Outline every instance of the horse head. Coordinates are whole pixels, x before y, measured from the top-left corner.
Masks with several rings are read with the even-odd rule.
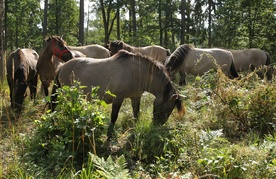
[[[114,41],[109,44],[109,48],[111,55],[111,56],[115,54],[120,50],[123,49],[124,43],[121,41],[115,40],[117,41]]]
[[[66,45],[66,43],[61,37],[57,36],[50,36],[45,40],[47,44],[45,45],[49,45],[50,49],[51,49],[52,55],[54,55],[60,59],[64,60],[62,61],[67,61],[73,58],[73,55]]]
[[[170,115],[175,107],[177,108],[179,114],[181,115],[185,114],[185,109],[183,104],[181,100],[181,95],[177,94],[176,91],[172,85],[172,82],[168,82],[165,89],[164,94],[162,98],[156,98],[154,102],[153,117],[153,124],[160,125],[162,125],[167,122],[168,119]]]

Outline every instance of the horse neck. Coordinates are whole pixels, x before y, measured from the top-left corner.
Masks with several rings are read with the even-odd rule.
[[[51,59],[52,61],[52,55],[53,55],[51,51],[52,50],[49,50],[46,46],[42,51],[40,55],[39,54],[39,59],[43,59],[40,61],[43,61],[45,63],[52,63]]]
[[[164,93],[163,93],[165,89],[166,85],[168,82],[168,80],[163,73],[158,67],[153,67],[151,63],[150,65],[147,66],[147,68],[141,67],[147,70],[147,73],[140,73],[138,74],[143,75],[145,91],[147,91],[151,93],[156,97],[162,97]]]

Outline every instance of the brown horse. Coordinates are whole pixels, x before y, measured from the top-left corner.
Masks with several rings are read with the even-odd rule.
[[[167,120],[175,106],[176,106],[179,112],[183,113],[183,108],[182,103],[169,77],[167,72],[162,64],[140,55],[131,53],[124,50],[121,50],[115,55],[111,57],[103,59],[81,58],[74,59],[67,62],[60,68],[55,80],[55,83],[52,94],[52,102],[51,106],[53,111],[55,109],[56,93],[57,88],[66,85],[72,86],[73,82],[73,79],[80,81],[82,86],[88,86],[84,90],[85,95],[91,93],[91,86],[99,86],[98,94],[101,100],[102,99],[107,103],[112,103],[111,122],[111,127],[115,124],[122,103],[125,98],[135,99],[140,99],[143,92],[146,91],[153,94],[156,98],[154,102],[153,116],[153,123],[163,125]],[[110,91],[113,95],[107,94],[106,91]]]
[[[7,79],[10,91],[10,94],[11,106],[16,112],[20,113],[22,109],[22,105],[25,97],[26,97],[26,90],[29,85],[29,87],[31,99],[36,99],[36,90],[38,78],[38,76],[36,68],[37,61],[39,57],[36,51],[35,51],[31,49],[22,49],[18,48],[18,49],[12,52],[9,56],[6,64],[7,74]]]
[[[233,61],[233,57],[232,53],[226,50],[214,48],[212,49],[206,49],[194,48],[189,45],[185,44],[178,47],[165,62],[165,66],[172,75],[177,71],[179,72],[181,77],[179,84],[184,86],[186,83],[185,78],[187,74],[198,75],[202,75],[211,69],[217,69],[219,66],[225,74],[230,78],[237,78],[238,74],[235,68]]]
[[[166,49],[158,45],[147,46],[143,47],[134,47],[123,42],[118,40],[112,42],[108,45],[112,55],[116,54],[119,50],[123,49],[133,53],[140,53],[143,55],[148,56],[162,63],[166,60],[167,56],[171,56],[169,55],[171,54],[169,49]]]
[[[252,49],[238,50],[230,50],[233,55],[234,59],[234,64],[236,68],[237,72],[259,69],[257,72],[258,75],[263,78],[264,76],[264,72],[266,75],[268,80],[271,80],[272,76],[272,73],[270,69],[268,69],[265,73],[264,70],[259,68],[267,66],[266,67],[270,65],[270,57],[268,53],[256,48],[250,48]]]
[[[110,53],[109,50],[102,46],[97,44],[91,44],[93,45],[81,46],[68,46],[69,49],[72,50],[78,51],[82,53],[87,57],[94,58],[105,58],[110,57]]]
[[[61,37],[57,36],[50,36],[45,39],[45,44],[44,48],[40,54],[37,64],[37,70],[41,80],[44,90],[45,95],[48,96],[48,89],[50,85],[52,80],[54,79],[56,69],[55,65],[59,62],[53,61],[56,59],[52,58],[53,55],[60,59],[64,60],[62,61],[67,61],[73,58],[73,55],[71,51],[67,48],[66,43]]]

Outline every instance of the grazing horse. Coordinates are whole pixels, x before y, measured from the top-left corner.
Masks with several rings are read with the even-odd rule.
[[[210,49],[206,49],[194,48],[189,45],[185,44],[178,47],[170,56],[166,61],[165,65],[168,71],[173,75],[177,70],[180,74],[180,80],[179,85],[186,85],[185,78],[187,74],[198,75],[202,75],[211,69],[217,69],[219,66],[227,76],[232,79],[238,77],[238,74],[235,68],[233,61],[233,57],[232,53],[226,50],[214,48]]]
[[[36,99],[36,90],[38,78],[38,76],[36,68],[37,61],[39,57],[36,51],[35,51],[31,49],[22,49],[18,48],[18,49],[12,52],[9,56],[6,64],[7,74],[7,79],[10,91],[10,94],[11,106],[16,112],[20,113],[22,109],[22,105],[25,97],[26,97],[26,90],[29,85],[29,87],[31,99]]]
[[[134,47],[123,42],[118,40],[112,42],[108,45],[112,55],[116,54],[119,50],[123,49],[133,53],[140,53],[145,56],[148,56],[162,63],[166,60],[167,56],[171,56],[169,55],[171,54],[169,49],[166,49],[158,45],[147,46],[143,47]]]
[[[82,53],[88,57],[93,58],[105,58],[110,57],[110,53],[109,50],[102,46],[97,44],[91,44],[93,45],[81,46],[68,46],[69,49],[72,50],[78,51]]]
[[[270,64],[270,57],[268,53],[256,48],[250,48],[252,49],[238,50],[231,50],[229,51],[233,54],[234,60],[234,64],[237,71],[238,72],[246,71],[249,70],[253,70],[258,69],[265,66],[269,66]],[[271,80],[272,76],[272,73],[270,69],[269,69],[265,72],[261,70],[260,70],[256,73],[261,77],[265,76],[264,75],[266,72],[267,80]]]
[[[54,58],[52,58],[53,55],[60,59],[64,61],[67,61],[73,58],[73,55],[71,51],[67,48],[66,43],[61,37],[57,36],[50,36],[45,39],[45,44],[43,49],[41,53],[40,54],[37,64],[37,70],[44,89],[44,92],[47,97],[49,93],[48,89],[50,85],[52,80],[53,80],[55,75],[56,67],[58,63]]]
[[[184,109],[180,97],[173,85],[169,77],[167,72],[162,64],[147,57],[121,50],[118,53],[111,57],[103,59],[79,58],[74,59],[67,62],[60,68],[56,77],[52,93],[51,103],[50,107],[54,110],[57,96],[56,89],[64,85],[73,85],[73,80],[80,81],[81,85],[88,87],[83,89],[85,94],[89,94],[91,91],[91,86],[99,86],[98,96],[107,103],[112,103],[111,121],[110,126],[112,129],[116,121],[120,108],[124,99],[127,98],[139,100],[144,91],[147,91],[155,96],[156,98],[154,102],[153,115],[153,123],[162,125],[166,122],[175,106],[177,108],[179,113],[184,114]],[[110,91],[113,95],[106,93],[106,91]]]

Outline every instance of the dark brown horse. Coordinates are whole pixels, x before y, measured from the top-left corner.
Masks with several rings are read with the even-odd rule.
[[[186,83],[185,78],[187,74],[198,75],[202,75],[206,72],[212,69],[216,70],[219,66],[222,70],[230,79],[239,77],[233,62],[233,56],[231,52],[226,50],[216,48],[206,49],[195,48],[189,45],[185,44],[178,47],[171,55],[166,61],[165,64],[166,67],[173,75],[177,70],[180,74],[181,78],[179,84],[184,86]]]
[[[55,83],[52,94],[52,110],[55,110],[56,92],[57,88],[66,85],[73,86],[73,79],[80,81],[82,86],[88,86],[84,90],[85,95],[91,93],[91,86],[99,86],[98,95],[102,99],[107,103],[112,103],[111,122],[111,126],[113,126],[117,119],[120,108],[124,99],[126,98],[135,99],[140,98],[144,91],[147,91],[155,96],[156,98],[154,102],[153,117],[153,123],[164,125],[175,106],[181,114],[184,110],[180,98],[171,82],[167,72],[162,64],[147,57],[121,50],[115,55],[109,58],[102,59],[82,58],[73,59],[65,63],[59,70],[55,80]],[[106,93],[106,91],[110,91],[113,95],[112,96]]]
[[[29,87],[31,99],[36,99],[36,90],[38,78],[38,76],[36,68],[37,61],[39,57],[36,51],[35,51],[31,49],[21,49],[19,48],[11,53],[8,58],[6,65],[7,73],[7,79],[10,91],[10,94],[11,106],[16,112],[20,113],[22,109],[22,105],[25,97],[26,97],[26,90],[29,85]]]
[[[109,45],[106,45],[109,47],[111,54],[112,55],[116,54],[119,50],[123,49],[133,53],[140,53],[145,56],[148,56],[162,63],[166,60],[167,56],[170,56],[170,50],[168,49],[163,48],[162,46],[156,45],[141,47],[135,47],[127,44],[121,41],[117,41],[119,40],[111,42]]]
[[[73,55],[66,45],[66,43],[61,37],[57,36],[50,36],[45,39],[45,43],[44,47],[39,56],[39,58],[37,64],[37,70],[44,89],[44,92],[47,97],[49,93],[48,90],[52,80],[54,79],[56,68],[55,64],[57,63],[54,58],[52,58],[53,55],[60,59],[64,61],[67,61],[73,58]]]

